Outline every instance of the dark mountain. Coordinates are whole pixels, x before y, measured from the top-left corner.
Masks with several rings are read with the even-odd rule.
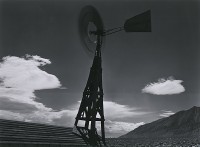
[[[191,109],[183,111],[178,112],[168,117],[160,119],[156,121],[152,122],[148,124],[143,125],[128,133],[120,137],[121,138],[148,138],[167,137],[184,137],[199,136],[200,138],[200,107],[193,106]]]

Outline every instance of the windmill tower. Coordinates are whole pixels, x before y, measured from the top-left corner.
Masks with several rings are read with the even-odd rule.
[[[98,41],[94,59],[93,61],[92,68],[91,66],[89,77],[86,86],[84,90],[82,99],[75,123],[75,126],[78,126],[78,121],[83,120],[85,123],[83,129],[82,127],[78,127],[80,133],[83,137],[85,141],[86,139],[90,144],[95,145],[100,144],[100,140],[101,141],[105,144],[105,139],[104,124],[105,118],[104,120],[103,101],[103,93],[102,80],[101,51],[100,52],[101,45],[100,41],[101,37],[99,35],[98,37]],[[100,121],[101,125],[101,133],[102,139],[98,136],[96,126],[96,121]]]
[[[105,146],[105,132],[104,125],[105,117],[104,119],[103,98],[102,73],[102,67],[101,48],[104,41],[105,36],[124,30],[127,32],[150,32],[151,30],[150,15],[150,11],[145,12],[129,19],[125,23],[123,27],[119,27],[112,29],[106,30],[104,29],[102,20],[98,12],[93,6],[87,6],[82,9],[79,20],[79,29],[81,38],[83,45],[87,50],[91,54],[94,56],[92,67],[91,67],[88,80],[86,86],[84,90],[82,99],[77,116],[75,121],[74,128],[74,133],[82,137],[85,141],[87,143],[93,146],[101,146],[102,142]],[[102,136],[98,135],[97,129],[96,122],[100,122],[101,135]]]

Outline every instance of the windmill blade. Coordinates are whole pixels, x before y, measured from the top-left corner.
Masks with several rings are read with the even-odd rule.
[[[124,30],[127,32],[151,32],[151,11],[149,10],[141,14],[135,16],[127,20],[126,21],[124,25]]]
[[[81,41],[82,44],[87,54],[88,54],[92,59],[95,53],[96,48],[97,36],[94,34],[89,33],[92,32],[99,31],[103,32],[104,28],[103,22],[100,15],[96,9],[92,6],[88,5],[89,6],[85,6],[81,11],[79,17],[79,33]],[[105,37],[103,37],[102,41],[104,44],[105,40]]]

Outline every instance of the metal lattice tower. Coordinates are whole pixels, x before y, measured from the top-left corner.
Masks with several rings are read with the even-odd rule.
[[[98,35],[98,38],[96,50],[92,66],[90,70],[90,72],[88,80],[86,86],[84,90],[82,99],[78,113],[76,119],[75,124],[74,124],[76,128],[79,132],[80,134],[83,138],[87,142],[92,145],[101,145],[101,140],[105,145],[105,139],[104,124],[105,118],[104,120],[103,100],[103,93],[102,80],[101,51],[101,37],[102,36]],[[100,121],[101,125],[101,136],[98,135],[96,128],[96,121]],[[84,121],[84,125],[83,127],[79,127],[78,122],[80,121]]]

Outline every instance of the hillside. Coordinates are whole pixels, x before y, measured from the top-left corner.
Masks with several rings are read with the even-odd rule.
[[[156,121],[152,122],[148,124],[143,125],[128,133],[120,137],[121,138],[152,138],[169,137],[167,138],[174,137],[188,137],[195,136],[200,137],[200,107],[193,106],[191,109],[178,112],[168,117],[160,119]]]

